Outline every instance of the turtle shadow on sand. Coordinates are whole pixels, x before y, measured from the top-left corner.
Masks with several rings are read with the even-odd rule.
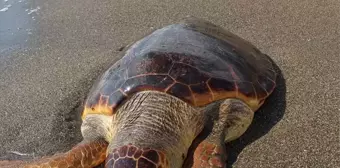
[[[81,126],[82,122],[81,117],[81,113],[84,107],[84,103],[87,96],[93,84],[98,78],[98,74],[102,74],[114,63],[122,57],[119,51],[115,51],[113,50],[105,53],[105,54],[112,55],[118,55],[109,62],[104,65],[97,66],[92,69],[87,71],[87,77],[80,79],[75,86],[58,105],[58,111],[56,114],[56,118],[53,123],[53,130],[51,131],[54,135],[51,138],[59,144],[52,146],[50,150],[46,152],[45,151],[46,155],[53,155],[57,150],[58,153],[65,152],[69,150],[77,144],[83,140],[81,132]]]
[[[227,144],[228,159],[227,160],[227,168],[231,168],[233,164],[237,161],[238,156],[246,146],[250,144],[266,134],[281,120],[284,115],[285,110],[286,106],[286,86],[284,76],[282,72],[276,63],[270,58],[271,61],[278,76],[277,75],[276,84],[277,82],[276,88],[273,92],[271,96],[267,98],[265,102],[259,110],[255,112],[254,118],[252,123],[249,127],[247,131],[239,138]]]

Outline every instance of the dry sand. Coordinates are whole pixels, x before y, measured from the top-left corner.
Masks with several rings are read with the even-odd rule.
[[[1,10],[6,5],[11,4],[7,11],[0,13],[0,108],[0,159],[37,157],[67,150],[81,140],[79,116],[77,112],[93,81],[108,66],[117,60],[118,49],[155,28],[178,21],[187,15],[203,18],[222,26],[251,42],[271,57],[281,71],[278,88],[257,115],[252,126],[243,137],[229,145],[230,165],[243,168],[264,167],[340,167],[339,145],[340,111],[340,65],[340,0],[313,0],[285,1],[279,0],[199,1],[183,1],[175,0],[166,2],[134,0],[105,0],[101,1],[81,0],[68,1],[64,0],[10,0],[0,3]],[[9,151],[16,151],[29,154],[31,156],[19,156]]]

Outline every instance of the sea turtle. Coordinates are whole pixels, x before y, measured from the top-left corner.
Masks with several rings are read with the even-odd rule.
[[[156,30],[124,49],[122,58],[109,68],[94,84],[84,104],[81,130],[84,140],[67,152],[28,162],[13,162],[13,166],[38,168],[53,167],[63,168],[68,167],[93,167],[105,162],[106,168],[181,168],[195,139],[197,139],[203,130],[207,132],[206,136],[193,148],[192,163],[191,168],[206,168],[225,167],[226,154],[225,143],[234,140],[243,134],[251,123],[255,112],[273,91],[276,85],[276,74],[269,58],[250,43],[214,24],[204,20],[192,17],[188,17],[182,21]]]

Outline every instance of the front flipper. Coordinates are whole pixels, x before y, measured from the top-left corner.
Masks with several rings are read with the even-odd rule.
[[[83,121],[81,129],[84,140],[75,146],[67,152],[45,157],[38,159],[27,161],[0,161],[0,167],[3,168],[92,168],[104,162],[106,157],[106,152],[108,145],[107,140],[111,137],[111,133],[112,117],[101,115],[88,115]]]
[[[225,146],[223,142],[214,141],[210,141],[213,139],[206,139],[199,144],[195,150],[194,155],[193,165],[192,168],[224,168],[225,166],[225,162],[226,158],[225,153],[226,153],[225,148]]]
[[[254,112],[250,109],[248,105],[241,101],[236,99],[227,99],[221,103],[218,113],[211,114],[211,122],[213,122],[211,130],[209,134],[197,147],[194,152],[194,159],[192,168],[225,168],[226,164],[227,155],[225,147],[225,143],[236,139],[242,135],[247,129],[253,120]]]
[[[29,161],[19,161],[15,160],[11,161],[0,161],[0,167],[3,168],[92,168],[104,162],[106,157],[106,151],[108,144],[105,140],[97,140],[88,142],[84,141],[80,143],[74,147],[69,151],[65,153],[62,153]]]

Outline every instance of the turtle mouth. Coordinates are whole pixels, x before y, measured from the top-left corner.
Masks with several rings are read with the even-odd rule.
[[[122,168],[120,167],[129,168],[136,168],[137,165],[143,165],[144,168],[152,168],[157,167],[168,168],[169,163],[168,162],[166,158],[164,153],[160,151],[148,148],[139,148],[131,144],[129,144],[113,149],[112,151],[107,157],[106,159],[105,168]]]

